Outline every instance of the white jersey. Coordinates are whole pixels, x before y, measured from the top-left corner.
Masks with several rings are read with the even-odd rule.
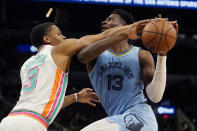
[[[63,104],[65,94],[67,86],[68,74],[69,73],[65,73],[58,68],[54,62],[52,58],[51,53],[53,46],[47,45],[45,45],[41,51],[27,60],[23,65],[21,69],[20,76],[21,74],[22,87],[19,100],[16,105],[13,109],[11,113],[9,114],[10,116],[21,115],[29,116],[40,121],[46,128],[51,123],[57,115],[61,108]]]

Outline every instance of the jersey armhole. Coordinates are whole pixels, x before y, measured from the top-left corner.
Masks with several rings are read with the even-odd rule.
[[[58,68],[60,70],[62,71],[61,72],[65,73],[65,75],[67,75],[69,71],[65,72],[63,71],[56,65],[52,57],[52,52],[54,48],[54,46],[50,46],[48,47],[49,51],[48,49],[50,55],[49,56],[50,61],[51,65],[55,68]]]
[[[142,72],[141,71],[141,68],[139,56],[139,53],[141,49],[141,47],[136,47],[137,49],[137,55],[138,53],[137,61],[138,59],[137,65],[138,71]]]
[[[98,61],[100,60],[99,57],[100,56],[98,56],[95,63],[93,68],[92,69],[88,74],[89,75],[91,75],[94,71],[95,73],[95,71],[97,67],[97,65],[98,67],[100,62]]]

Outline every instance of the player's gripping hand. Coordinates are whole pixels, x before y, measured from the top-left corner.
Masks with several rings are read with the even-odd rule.
[[[177,21],[177,20],[173,21],[169,21],[169,23],[173,25],[176,30],[177,34],[178,33],[179,27]],[[161,56],[166,56],[167,54],[167,52],[163,53],[158,54]]]
[[[88,104],[92,106],[96,106],[95,102],[96,103],[100,103],[100,102],[96,93],[92,91],[94,90],[89,88],[85,88],[83,89],[79,92],[77,93],[78,99],[78,101],[79,103],[83,103]]]
[[[175,28],[177,33],[178,33],[179,26],[178,25],[177,20],[173,21],[169,21],[169,23],[171,23],[174,27]]]

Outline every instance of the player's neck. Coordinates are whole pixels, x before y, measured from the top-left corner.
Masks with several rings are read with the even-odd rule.
[[[127,39],[126,41],[122,41],[118,43],[117,43],[113,46],[109,49],[116,53],[118,54],[130,48],[130,44],[129,46]]]
[[[40,52],[44,47],[44,45],[42,45],[38,48],[38,52]]]

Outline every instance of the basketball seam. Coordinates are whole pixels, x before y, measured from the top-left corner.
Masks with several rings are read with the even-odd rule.
[[[156,36],[151,40],[145,43],[147,45],[151,42],[156,38],[158,34],[156,32]],[[154,25],[158,33],[158,31],[157,26],[152,22],[149,22]],[[143,30],[143,32],[144,32],[144,31]]]
[[[165,42],[168,48],[168,51],[170,49],[169,46],[167,39],[167,35],[165,35],[165,41],[167,42]]]
[[[148,31],[144,31],[142,32],[153,33],[164,35],[165,35],[171,38],[175,39],[177,39],[173,37],[165,34],[163,33],[154,32]]]
[[[170,30],[174,28],[173,26],[172,28],[171,28],[168,30],[167,31],[165,37],[166,44],[168,48],[168,51],[170,49],[167,39],[167,37],[169,37],[167,34]],[[175,37],[170,37],[170,38],[174,38]],[[176,39],[177,38],[175,38],[175,39]]]
[[[158,31],[157,26],[152,22],[151,22],[155,27],[158,33]]]
[[[162,30],[161,33],[162,31],[160,38],[160,40],[158,44],[156,52],[158,52],[158,50],[160,45],[163,32],[164,26],[164,22],[163,20],[162,26]]]
[[[174,28],[173,26],[172,28],[168,29],[166,33],[167,34],[170,30]],[[176,39],[177,38],[172,37],[172,38]]]

